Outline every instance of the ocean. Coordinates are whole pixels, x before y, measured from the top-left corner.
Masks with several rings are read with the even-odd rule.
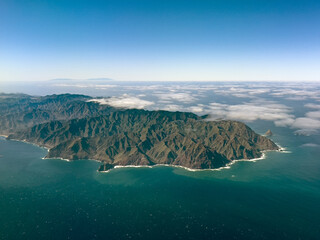
[[[119,86],[98,88],[96,96],[113,96],[107,104],[119,104],[129,97],[136,103],[135,107],[154,109],[188,110],[201,114],[211,113],[212,118],[222,117],[245,121],[252,129],[261,134],[270,129],[274,133],[270,138],[286,149],[284,152],[267,152],[265,159],[257,161],[243,161],[235,163],[228,169],[199,171],[193,172],[181,168],[160,166],[151,168],[119,168],[106,173],[97,172],[99,162],[83,160],[69,162],[57,159],[41,159],[46,155],[47,150],[28,143],[7,140],[3,137],[0,138],[0,239],[245,239],[320,239],[320,142],[318,120],[319,104],[319,88],[317,84],[309,86],[285,83],[279,86],[271,83],[231,83],[227,85],[203,83],[197,85],[176,83],[158,87],[159,83],[125,87],[125,83],[107,83]],[[79,93],[95,92],[94,88],[80,86],[72,91]],[[52,86],[50,91],[62,92],[62,86]],[[46,89],[40,89],[45,95]]]

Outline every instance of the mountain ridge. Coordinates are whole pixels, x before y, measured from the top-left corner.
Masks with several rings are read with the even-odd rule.
[[[73,160],[82,159],[93,159],[103,162],[99,170],[107,170],[117,165],[121,166],[134,165],[152,165],[161,164],[181,166],[193,169],[213,169],[225,166],[235,160],[240,159],[251,159],[261,157],[263,151],[270,150],[279,150],[278,146],[269,139],[258,134],[243,123],[229,120],[211,121],[192,113],[185,112],[153,111],[133,109],[117,109],[95,103],[88,103],[90,96],[54,95],[48,96],[37,103],[35,108],[27,108],[28,113],[37,110],[43,101],[50,116],[46,121],[39,121],[33,120],[34,125],[21,127],[9,133],[8,139],[24,140],[50,149],[46,158],[61,158]],[[55,115],[47,109],[51,107],[53,111],[60,107],[60,115],[65,115],[59,119],[54,119]],[[56,102],[64,98],[68,98],[57,105]],[[37,119],[38,115],[30,117]],[[62,104],[65,100],[69,104]],[[50,99],[53,103],[49,104]]]

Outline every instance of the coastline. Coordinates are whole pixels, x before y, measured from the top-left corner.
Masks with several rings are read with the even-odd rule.
[[[222,167],[210,169],[195,169],[182,166],[178,165],[168,164],[156,164],[151,166],[149,165],[116,165],[112,168],[108,170],[104,171],[101,171],[97,170],[97,172],[103,173],[107,173],[117,168],[151,168],[164,166],[167,167],[171,167],[182,168],[188,171],[194,172],[203,171],[220,171],[224,169],[230,169],[232,165],[238,162],[254,162],[266,159],[266,153],[272,151],[284,153],[291,153],[291,151],[287,151],[286,148],[281,146],[277,143],[275,143],[278,147],[280,149],[276,150],[267,150],[261,151],[261,156],[257,158],[249,159],[241,159],[233,160],[229,163]],[[100,163],[104,163],[102,161],[94,159],[81,159],[75,160],[67,159],[60,157],[49,158],[45,156],[40,159],[53,159],[62,160],[67,162],[71,162],[80,160],[84,160],[95,161]],[[50,148],[39,145],[25,140],[9,139],[11,141],[16,141],[25,143],[29,144],[45,149],[49,152]],[[4,137],[7,139],[8,136],[4,135],[0,135],[0,137]]]
[[[102,163],[102,161],[94,159],[88,159],[90,158],[84,159],[79,159],[75,160],[67,159],[60,157],[44,157],[41,159],[54,159],[61,160],[69,162],[77,161],[86,160],[93,161],[97,162]],[[48,151],[49,153],[50,148]]]
[[[46,149],[49,153],[50,149],[47,147],[43,146],[30,142],[29,142],[25,140],[11,139],[7,139],[7,138],[6,136],[6,140],[12,141],[23,142],[24,143],[33,145],[38,147],[41,148]]]
[[[277,143],[274,143],[280,148],[277,150],[266,150],[261,152],[261,157],[257,158],[249,159],[241,159],[233,160],[225,166],[217,168],[211,169],[194,169],[182,166],[170,164],[156,164],[151,166],[149,165],[124,165],[126,166],[120,165],[115,165],[113,168],[106,171],[101,171],[97,170],[97,172],[106,173],[107,173],[117,168],[150,168],[159,167],[163,166],[170,167],[182,168],[188,171],[194,172],[205,171],[220,171],[224,169],[230,169],[232,165],[238,162],[254,162],[266,159],[266,153],[275,151],[276,152],[287,153],[291,153],[292,152],[285,150],[287,149],[281,146]]]

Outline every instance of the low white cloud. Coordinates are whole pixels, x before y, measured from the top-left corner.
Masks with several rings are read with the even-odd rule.
[[[320,109],[320,104],[309,103],[304,105],[306,108],[316,109]]]
[[[290,97],[284,98],[288,100],[299,101],[306,100],[308,98],[305,96],[291,96],[293,97]]]
[[[288,124],[291,128],[297,129],[299,129],[295,131],[295,134],[302,135],[310,136],[311,135],[318,134],[320,129],[320,111],[309,111],[311,112],[307,112],[304,117],[295,118],[293,122]]]
[[[104,98],[100,99],[93,99],[88,101],[90,101],[99,102],[97,103],[109,105],[113,107],[120,108],[128,108],[132,109],[134,108],[138,109],[142,109],[152,105],[154,104],[154,102],[145,100],[133,96],[127,95],[129,94],[125,94],[119,97]]]
[[[181,111],[182,110],[181,106],[173,104],[168,104],[170,105],[166,105],[163,109],[163,110],[172,111]]]
[[[214,90],[220,88],[220,86],[219,85],[211,84],[194,84],[196,83],[190,84],[171,84],[169,85],[166,83],[162,84],[143,85],[131,86],[124,86],[125,89],[131,90],[148,91],[148,90],[155,91],[160,90],[158,89],[169,91],[205,91],[203,92]]]
[[[256,96],[249,95],[245,93],[232,93],[234,94],[229,94],[235,97],[242,98],[253,98]]]
[[[247,88],[243,88],[243,86],[239,87],[240,86],[231,86],[222,89],[218,89],[214,91],[217,94],[229,96],[232,96],[240,98],[256,98],[256,94],[257,95],[268,93],[271,91],[270,88],[264,88],[266,87],[260,88],[253,88],[249,87]]]
[[[298,86],[300,87],[291,88],[287,88],[273,89],[273,91],[270,95],[277,97],[286,97],[286,99],[293,100],[303,100],[309,98],[316,99],[319,97],[320,93],[319,91],[313,89],[315,88],[311,86],[307,88],[306,87]]]
[[[248,122],[252,121],[259,120],[273,121],[276,126],[281,127],[289,127],[293,129],[296,129],[295,133],[301,135],[309,135],[318,134],[320,127],[320,111],[311,111],[306,113],[304,117],[296,118],[292,113],[292,109],[286,105],[277,103],[272,101],[260,100],[248,102],[232,105],[228,104],[216,103],[211,103],[209,107],[209,113],[212,119],[228,119],[244,121]],[[309,107],[316,108],[316,105],[306,105]]]
[[[203,104],[199,104],[195,106],[186,107],[180,106],[182,105],[172,104],[168,104],[161,108],[161,109],[169,111],[177,111],[188,112],[192,112],[196,114],[200,114],[205,113],[205,106]]]
[[[318,134],[318,131],[315,129],[299,129],[294,132],[297,136],[298,135],[309,136]]]
[[[320,129],[320,120],[315,119],[306,117],[300,117],[302,118],[298,118],[293,122],[292,127],[295,128],[305,130],[313,130]]]
[[[247,121],[264,120],[278,122],[282,121],[282,123],[293,121],[294,116],[290,113],[292,109],[287,106],[269,101],[263,101],[259,100],[261,101],[257,101],[240,104],[235,105],[231,105],[218,103],[210,103],[210,113],[212,118],[216,119],[220,118],[238,120]]]
[[[311,135],[318,134],[320,129],[320,120],[318,119],[307,117],[299,117],[301,118],[296,118],[292,124],[291,125],[292,128],[299,129],[295,131],[295,134],[302,135],[310,136]]]
[[[197,106],[192,106],[188,108],[188,111],[195,113],[200,113],[204,112],[204,110],[203,106],[199,105]]]
[[[283,119],[274,121],[275,125],[279,127],[287,127],[292,125],[295,121],[295,119],[293,118],[286,118],[288,119]]]
[[[320,119],[320,111],[310,111],[312,112],[308,112],[304,115],[306,115],[306,117],[316,119]]]
[[[198,100],[195,96],[195,95],[188,92],[176,92],[172,90],[173,91],[171,91],[167,93],[158,93],[160,92],[153,94],[156,96],[162,101],[176,101],[186,103],[190,103],[195,101]]]

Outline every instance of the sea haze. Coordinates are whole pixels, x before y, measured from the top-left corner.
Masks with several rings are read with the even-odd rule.
[[[86,160],[68,162],[56,159],[42,159],[48,150],[29,144],[0,138],[0,239],[41,239],[49,236],[53,239],[264,239],[320,239],[320,87],[320,83],[238,82],[221,83],[217,82],[161,82],[120,82],[107,79],[75,80],[60,79],[40,83],[16,84],[2,83],[1,92],[21,92],[33,95],[42,95],[64,93],[79,93],[94,96],[95,101],[116,107],[145,109],[152,110],[187,111],[202,115],[208,114],[211,120],[228,119],[243,121],[258,133],[263,134],[270,129],[273,133],[271,139],[286,150],[282,152],[268,152],[265,159],[257,161],[237,162],[227,169],[194,172],[179,168],[161,166],[152,168],[118,168],[106,173],[97,172],[98,162]]]

